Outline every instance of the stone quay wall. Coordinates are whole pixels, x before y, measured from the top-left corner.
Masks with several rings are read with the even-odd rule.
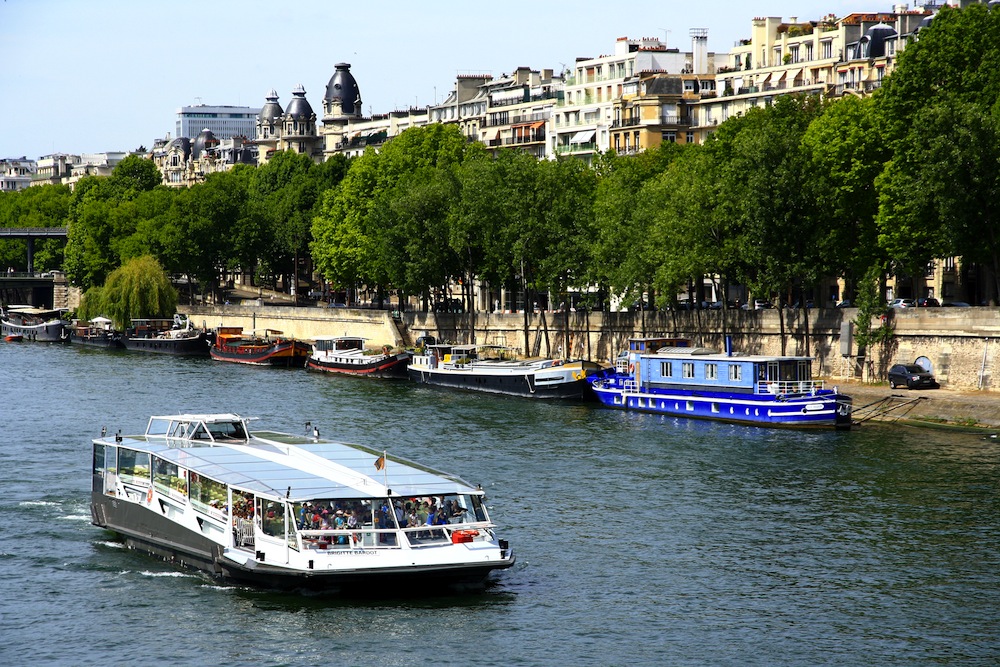
[[[179,306],[177,311],[188,316],[194,326],[210,329],[221,327],[242,327],[244,331],[271,329],[280,331],[289,336],[304,340],[313,340],[319,336],[359,336],[367,339],[368,346],[376,349],[386,345],[403,348],[406,343],[397,324],[389,311],[379,310],[336,308],[296,307],[272,305],[217,305],[213,306]]]
[[[501,313],[441,313],[403,312],[394,319],[390,311],[243,305],[239,306],[202,306],[182,308],[196,326],[242,326],[245,330],[271,328],[305,340],[322,335],[356,335],[369,339],[369,347],[411,347],[419,335],[430,334],[442,342],[506,345],[530,356],[562,356],[609,363],[635,336],[668,336],[690,338],[696,345],[724,350],[728,336],[735,354],[802,355],[815,357],[814,372],[823,378],[883,382],[889,366],[925,357],[943,387],[1000,391],[1000,307],[903,309],[892,312],[886,322],[895,330],[891,343],[861,352],[853,340],[851,321],[858,316],[856,309],[830,309],[792,310],[589,313],[567,312]]]

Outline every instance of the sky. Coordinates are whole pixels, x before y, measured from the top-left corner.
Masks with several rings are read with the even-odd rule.
[[[829,15],[891,11],[892,0],[772,0],[730,1],[630,0],[626,2],[579,0],[573,3],[509,0],[501,3],[436,1],[422,3],[385,0],[377,3],[318,0],[289,3],[257,0],[0,0],[0,43],[5,59],[0,71],[0,101],[6,111],[0,131],[0,158],[125,151],[151,147],[155,139],[174,135],[177,109],[198,104],[261,107],[272,88],[285,108],[296,85],[301,84],[313,109],[321,119],[323,94],[337,63],[348,62],[359,86],[365,115],[440,103],[452,89],[458,74],[502,75],[522,66],[538,70],[572,68],[575,59],[611,54],[618,37],[666,39],[668,47],[690,51],[690,28],[708,28],[710,51],[727,54],[737,40],[749,37],[752,18],[762,16],[816,20]]]

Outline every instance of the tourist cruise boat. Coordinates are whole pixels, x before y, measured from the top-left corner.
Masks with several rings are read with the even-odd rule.
[[[284,335],[282,331],[269,329],[244,333],[242,327],[219,327],[216,331],[213,343],[210,348],[210,355],[214,360],[254,365],[302,367],[309,354],[310,348],[306,343]]]
[[[835,388],[825,388],[823,380],[814,380],[812,374],[812,358],[799,356],[734,355],[710,349],[691,346],[689,340],[668,338],[635,338],[629,340],[629,350],[618,358],[614,372],[591,378],[593,391],[601,403],[610,407],[684,417],[775,427],[849,429],[852,424],[852,400]]]
[[[306,369],[353,375],[361,375],[373,377],[406,377],[406,371],[411,355],[406,351],[395,353],[386,345],[380,352],[365,349],[365,338],[353,336],[321,336],[316,338],[306,362]]]
[[[22,340],[44,342],[67,342],[69,335],[67,328],[71,323],[62,318],[63,310],[37,308],[30,306],[12,306],[0,313],[0,334],[4,337],[21,335]]]
[[[346,589],[404,591],[421,585],[482,584],[491,571],[512,567],[516,557],[506,541],[499,539],[488,513],[483,490],[449,474],[365,447],[322,439],[315,429],[303,436],[267,431],[250,432],[249,420],[235,414],[152,416],[143,436],[103,436],[93,441],[92,523],[119,534],[130,547],[231,580],[287,589]]]
[[[510,348],[499,346],[433,344],[427,346],[423,354],[414,355],[407,372],[411,380],[428,385],[543,399],[580,399],[589,396],[588,376],[598,371],[600,367],[592,362],[551,359],[516,360]]]

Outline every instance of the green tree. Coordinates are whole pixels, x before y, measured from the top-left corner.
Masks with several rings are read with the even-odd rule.
[[[116,327],[123,329],[130,325],[132,319],[137,318],[164,317],[172,316],[176,309],[178,296],[166,273],[157,261],[151,255],[130,260],[111,273],[103,288],[101,299],[104,311],[114,322]]]
[[[1000,13],[984,5],[974,4],[960,10],[942,7],[926,30],[900,54],[897,68],[876,95],[884,134],[893,154],[877,184],[880,205],[878,217],[880,240],[891,256],[895,273],[917,275],[932,257],[960,255],[967,264],[977,263],[992,273],[992,296],[1000,295],[1000,245],[996,236],[998,176],[997,135],[1000,130],[998,99],[1000,95]]]
[[[594,227],[589,254],[593,259],[588,275],[590,281],[607,288],[624,297],[638,298],[653,281],[656,267],[644,250],[646,243],[649,221],[648,215],[636,215],[637,210],[643,207],[644,200],[639,194],[646,183],[665,171],[677,156],[680,146],[668,141],[659,147],[635,155],[623,156],[610,152],[599,156],[595,168],[597,179],[594,204]]]
[[[45,185],[27,188],[21,191],[0,193],[0,227],[26,228],[31,227],[66,227],[71,195],[70,188],[62,185]],[[65,242],[59,239],[35,239],[34,244],[34,270],[45,271],[63,268]],[[13,267],[26,270],[27,247],[24,240],[0,240],[0,268]]]
[[[380,152],[370,151],[352,161],[345,177],[336,188],[325,193],[319,212],[314,218],[312,252],[317,267],[326,279],[342,286],[351,287],[364,283],[380,292],[390,286],[393,268],[386,263],[384,251],[389,245],[385,237],[395,238],[397,223],[389,198],[400,182],[427,168],[442,168],[462,163],[466,149],[466,141],[457,126],[436,124],[424,127],[408,129],[384,145]]]
[[[811,122],[802,139],[808,159],[808,176],[814,188],[817,233],[815,237],[831,275],[843,275],[853,286],[873,267],[884,269],[888,264],[884,248],[879,243],[879,233],[876,219],[879,205],[875,183],[889,157],[888,147],[879,130],[874,98],[846,96],[825,107],[821,115]]]

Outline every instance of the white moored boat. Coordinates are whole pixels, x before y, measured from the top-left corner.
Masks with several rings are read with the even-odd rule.
[[[234,414],[152,416],[143,436],[104,436],[93,441],[92,523],[120,534],[128,546],[226,578],[274,587],[311,589],[410,590],[421,585],[481,584],[492,571],[511,567],[516,559],[506,541],[498,539],[487,512],[483,491],[454,476],[364,447],[320,439],[317,434],[302,436],[266,431],[250,432],[247,419]]]

